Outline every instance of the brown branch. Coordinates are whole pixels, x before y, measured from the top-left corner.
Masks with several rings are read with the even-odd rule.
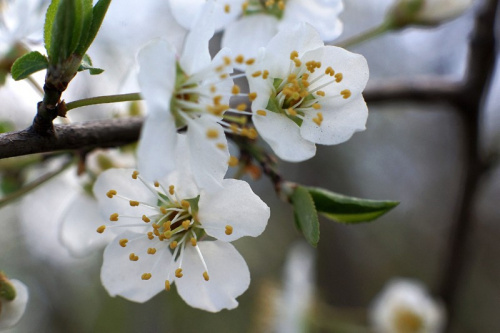
[[[4,158],[31,154],[64,150],[83,149],[90,149],[98,147],[110,147],[119,146],[137,141],[139,137],[140,129],[143,122],[143,118],[128,118],[126,119],[115,119],[99,121],[92,121],[83,123],[67,125],[54,125],[55,135],[51,136],[40,135],[31,128],[16,132],[0,134],[0,158]]]

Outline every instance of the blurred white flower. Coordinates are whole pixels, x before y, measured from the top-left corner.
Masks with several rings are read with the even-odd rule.
[[[423,285],[417,281],[406,279],[396,279],[389,282],[373,302],[370,311],[370,321],[375,332],[380,333],[437,333],[442,332],[445,320],[445,314],[443,309],[440,304],[433,300]]]
[[[280,158],[287,161],[296,162],[308,159],[315,155],[316,150],[315,143],[330,145],[341,143],[349,139],[355,132],[364,130],[368,114],[368,109],[361,94],[368,80],[368,66],[364,57],[334,46],[325,46],[316,30],[310,24],[304,23],[295,28],[282,31],[272,39],[253,64],[248,67],[246,72],[250,87],[252,101],[253,122],[258,132]]]
[[[101,277],[102,284],[112,296],[119,295],[135,302],[144,302],[163,290],[168,290],[175,281],[180,296],[191,306],[212,312],[235,308],[238,304],[235,298],[240,295],[248,288],[250,277],[247,265],[236,249],[229,243],[244,236],[259,236],[265,228],[270,214],[269,207],[254,194],[246,182],[232,179],[225,179],[210,188],[200,186],[192,175],[187,143],[185,135],[178,135],[176,151],[171,153],[178,161],[179,169],[151,184],[140,176],[138,172],[131,169],[110,169],[100,175],[94,187],[94,193],[99,202],[101,213],[110,220],[96,230],[101,234],[108,229],[126,230],[115,238],[105,249]],[[206,240],[207,236],[216,240]]]
[[[9,280],[0,272],[0,330],[5,330],[14,326],[19,322],[25,311],[29,297],[28,290],[25,284],[15,279]],[[4,289],[6,288],[10,289],[7,291]]]
[[[435,25],[447,20],[452,19],[462,14],[465,10],[471,6],[474,0],[398,0],[389,12],[389,19],[393,20],[397,28],[398,27],[403,27],[409,24]]]

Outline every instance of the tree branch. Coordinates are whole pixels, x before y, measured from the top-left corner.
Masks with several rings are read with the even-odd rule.
[[[140,130],[143,122],[143,118],[129,118],[125,119],[117,119],[94,121],[77,124],[63,125],[54,125],[55,132],[55,136],[46,136],[36,133],[31,127],[25,130],[9,133],[0,134],[0,158],[4,158],[39,153],[63,150],[84,149],[90,149],[98,147],[112,147],[119,146],[137,141],[139,137]]]

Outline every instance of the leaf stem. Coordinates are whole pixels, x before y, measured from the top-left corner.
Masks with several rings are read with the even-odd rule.
[[[113,103],[123,102],[134,101],[142,100],[140,93],[129,93],[127,94],[110,95],[104,96],[99,96],[78,100],[65,104],[66,111],[77,108],[87,106],[100,104]]]

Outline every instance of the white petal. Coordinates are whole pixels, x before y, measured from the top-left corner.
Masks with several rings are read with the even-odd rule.
[[[169,113],[170,102],[172,94],[174,90],[176,74],[176,52],[171,44],[163,40],[155,40],[147,45],[139,52],[138,59],[140,67],[139,74],[139,82],[142,97],[146,100],[150,113],[159,111],[161,113],[165,114]]]
[[[160,179],[175,169],[175,158],[174,154],[176,145],[177,133],[173,117],[169,112],[162,115],[155,115],[158,113],[152,112],[146,117],[141,131],[139,143],[137,150],[138,169],[143,175],[147,179],[152,181]]]
[[[16,290],[16,298],[11,301],[3,300],[5,299],[0,300],[1,304],[0,321],[0,330],[8,329],[8,328],[12,327],[18,323],[25,311],[27,304],[29,296],[28,289],[25,284],[15,279],[10,280],[10,282]]]
[[[224,241],[232,241],[244,236],[250,236],[255,237],[260,235],[264,230],[270,215],[270,208],[254,193],[246,182],[233,179],[225,179],[222,183],[223,188],[216,192],[201,192],[200,199],[198,205],[199,209],[198,216],[203,227],[209,235]],[[228,225],[232,227],[232,232],[229,236],[225,232]]]
[[[338,144],[348,140],[355,132],[364,131],[368,115],[368,109],[362,95],[359,95],[353,99],[349,98],[350,102],[342,106],[323,106],[321,110],[323,117],[323,121],[319,127],[312,119],[317,116],[311,112],[306,113],[305,118],[300,129],[300,133],[305,139],[316,143],[328,145]]]
[[[232,309],[237,307],[238,303],[235,298],[242,294],[248,288],[250,281],[250,274],[246,262],[238,252],[231,244],[220,241],[200,241],[198,245],[208,267],[209,281],[205,281],[203,277],[204,268],[196,251],[192,246],[187,245],[185,249],[182,269],[184,275],[181,279],[176,279],[177,289],[180,295],[190,306],[212,312],[217,312],[223,309]]]
[[[81,193],[68,205],[68,209],[62,217],[62,224],[60,227],[60,239],[62,243],[69,251],[73,256],[80,257],[90,254],[94,250],[102,247],[108,243],[116,236],[112,231],[114,229],[108,230],[102,234],[97,233],[96,230],[98,227],[107,223],[101,216],[98,209],[97,201],[89,195],[85,193]]]
[[[254,14],[256,15],[245,16],[240,19],[229,24],[226,29],[222,38],[221,46],[230,48],[235,55],[243,55],[246,59],[256,57],[260,47],[265,47],[272,38],[278,31],[278,20],[274,16],[262,14]],[[239,69],[245,68],[243,65],[234,64]]]
[[[187,35],[182,54],[179,60],[180,65],[183,71],[189,76],[197,72],[210,64],[211,58],[209,51],[209,41],[212,37],[214,33],[214,2],[208,0],[195,20],[191,32]]]
[[[326,4],[324,1],[312,0],[291,0],[286,3],[286,10],[284,11],[284,15],[279,25],[279,31],[290,29],[297,25],[297,22],[306,22],[310,24],[320,33],[322,40],[326,41],[330,41],[338,37],[342,32],[342,24],[338,17],[343,8],[343,4],[341,0],[330,1]]]
[[[252,118],[255,126],[260,135],[271,147],[276,155],[285,161],[294,162],[298,162],[306,160],[314,156],[316,152],[315,144],[301,137],[299,126],[284,115],[269,111],[267,111],[267,116],[254,115]]]
[[[324,44],[318,32],[310,25],[306,23],[302,23],[293,28],[281,31],[270,41],[266,49],[266,53],[267,57],[266,61],[268,65],[271,76],[282,78],[286,78],[289,74],[290,60],[290,53],[293,51],[297,51],[300,58],[306,52],[324,46]]]
[[[148,300],[164,289],[165,285],[165,281],[168,277],[169,265],[171,261],[171,254],[166,243],[155,240],[149,240],[147,235],[126,231],[115,238],[105,249],[103,258],[104,258],[101,270],[101,282],[111,296],[121,296],[129,300],[142,303]],[[157,252],[153,255],[147,254],[147,249],[150,247],[157,248]],[[127,247],[122,247],[119,243],[119,239],[128,239]],[[138,261],[132,261],[128,258],[132,252],[139,257]],[[145,273],[151,273],[152,277],[148,280],[142,280],[141,276]]]
[[[187,134],[188,140],[192,172],[195,179],[200,188],[215,188],[219,187],[225,175],[228,168],[229,154],[227,147],[227,140],[222,126],[215,122],[212,117],[206,116],[189,121]],[[207,130],[215,130],[219,135],[215,138],[211,138],[207,137]],[[217,144],[224,145],[225,149],[217,148]]]
[[[123,199],[116,196],[112,198],[107,198],[106,193],[110,190],[116,190],[118,194],[127,198],[150,204],[156,206],[157,200],[157,196],[141,182],[141,180],[132,178],[133,169],[108,169],[99,175],[94,185],[93,190],[95,196],[98,201],[100,211],[103,218],[108,221],[111,214],[116,213],[123,215],[137,216],[139,220],[143,213],[147,215],[156,211],[143,206],[135,207],[131,207],[128,200]],[[118,224],[127,223],[127,219],[119,219]]]

